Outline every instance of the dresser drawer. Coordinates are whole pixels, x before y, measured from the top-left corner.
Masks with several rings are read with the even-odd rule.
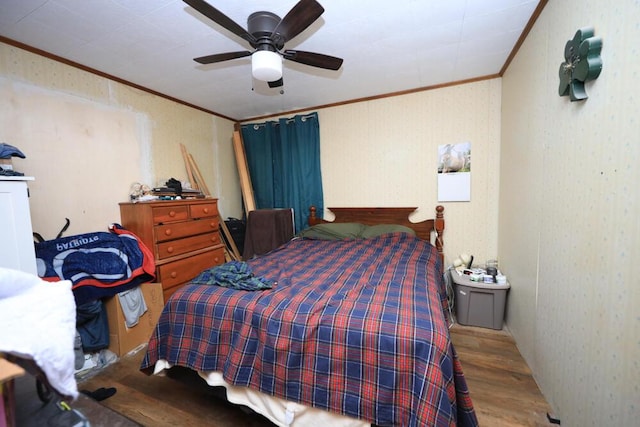
[[[218,216],[217,203],[205,203],[201,204],[195,204],[189,206],[191,218],[199,218],[216,217]]]
[[[152,210],[153,224],[159,224],[178,221],[183,221],[189,219],[189,211],[188,206],[184,205],[177,205],[179,206],[174,206],[154,207]]]
[[[159,276],[159,280],[163,285],[163,289],[168,289],[180,284],[186,283],[195,277],[206,268],[224,263],[224,249],[221,247],[214,250],[166,264],[158,267]]]
[[[221,244],[221,237],[218,231],[208,233],[189,237],[181,239],[164,242],[157,245],[157,255],[158,259],[163,259],[214,246]]]
[[[156,241],[160,242],[192,236],[218,230],[219,223],[217,216],[216,218],[212,218],[189,221],[188,222],[158,225],[154,227],[155,231]]]

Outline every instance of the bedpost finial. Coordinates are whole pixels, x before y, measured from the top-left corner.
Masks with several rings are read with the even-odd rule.
[[[309,216],[308,221],[307,221],[310,226],[315,225],[317,221],[316,214],[316,207],[312,205],[312,206],[309,207]]]

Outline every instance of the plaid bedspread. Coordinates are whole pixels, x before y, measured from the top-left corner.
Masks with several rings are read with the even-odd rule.
[[[365,240],[329,241],[297,239],[266,255],[249,261],[254,274],[277,282],[273,289],[253,292],[203,285],[186,285],[169,299],[149,344],[141,369],[148,373],[158,359],[199,371],[220,371],[228,383],[248,387],[288,400],[366,420],[381,426],[476,426],[477,422],[460,364],[450,340],[443,304],[446,300],[441,263],[433,246],[410,235],[396,233]]]

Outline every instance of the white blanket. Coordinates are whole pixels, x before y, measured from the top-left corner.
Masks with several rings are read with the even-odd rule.
[[[76,316],[76,308],[70,281],[47,282],[34,275],[10,269],[0,268],[0,351],[22,358],[33,360],[46,376],[49,383],[59,394],[75,399],[78,395],[77,384],[74,375],[74,344]]]

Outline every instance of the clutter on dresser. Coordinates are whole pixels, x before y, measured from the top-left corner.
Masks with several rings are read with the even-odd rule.
[[[25,159],[26,157],[22,151],[16,147],[7,143],[1,142],[0,145],[0,176],[24,176],[24,173],[14,170],[13,163],[13,158],[16,157],[20,158]]]
[[[152,194],[152,190],[148,185],[137,182],[135,182],[130,186],[129,197],[132,202],[139,201],[154,200],[158,197]]]
[[[189,183],[183,183],[175,178],[171,178],[165,183],[165,187],[154,189],[154,193],[157,189],[161,193],[166,197],[185,198],[204,198],[204,194],[200,190],[191,188]]]
[[[153,188],[148,185],[136,182],[131,185],[129,193],[129,198],[131,202],[137,202],[157,200],[175,200],[191,198],[204,198],[205,196],[200,190],[191,188],[190,182],[182,182],[174,178],[170,178],[169,180]]]

